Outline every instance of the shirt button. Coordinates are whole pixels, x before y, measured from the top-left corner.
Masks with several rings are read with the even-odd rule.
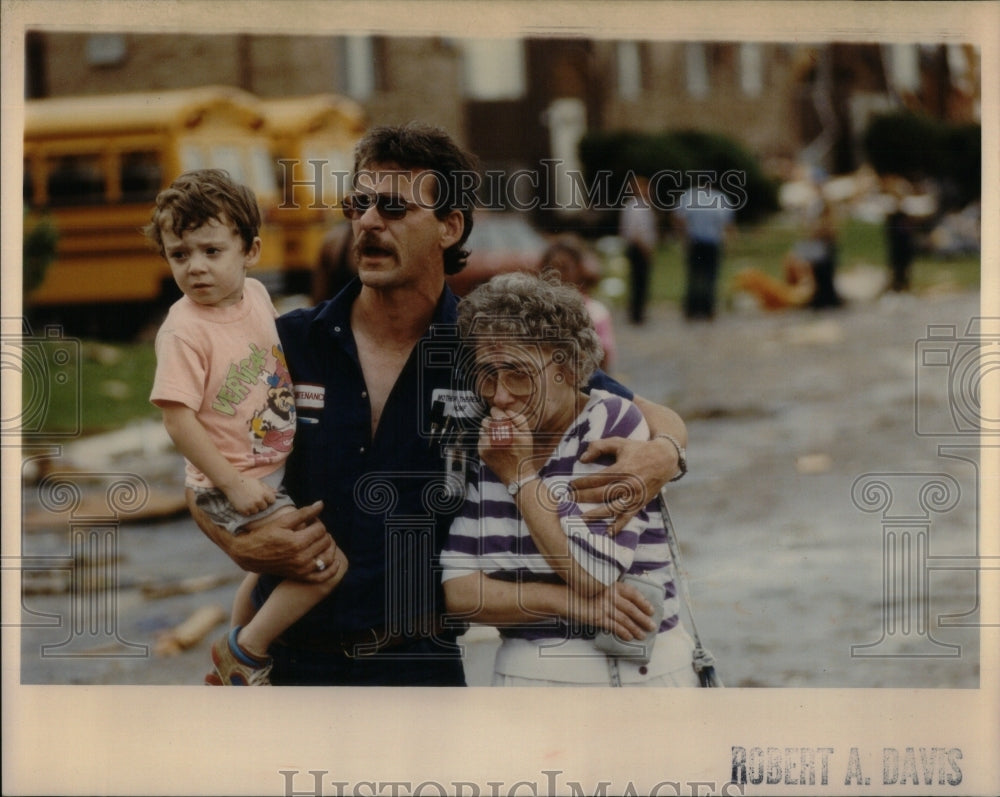
[[[364,391],[364,389],[361,393],[361,397],[363,398],[367,398],[368,396],[367,391]]]
[[[640,666],[639,671],[640,675],[646,675],[648,672],[648,667],[646,666]]]
[[[366,450],[364,446],[359,449],[359,453],[364,454]]]
[[[336,326],[335,325],[334,330],[336,333],[340,333],[341,332],[341,328],[340,326]]]

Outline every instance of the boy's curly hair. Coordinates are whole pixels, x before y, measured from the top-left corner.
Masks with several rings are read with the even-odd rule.
[[[150,223],[143,228],[143,233],[164,256],[162,232],[166,228],[179,238],[183,233],[200,227],[212,219],[225,221],[234,226],[243,241],[244,251],[248,251],[259,233],[261,214],[255,195],[251,189],[232,180],[228,172],[220,169],[202,169],[185,172],[157,195]]]

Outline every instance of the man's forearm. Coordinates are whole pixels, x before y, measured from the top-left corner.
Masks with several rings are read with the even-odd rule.
[[[683,419],[673,410],[667,407],[653,402],[640,396],[636,395],[633,400],[642,413],[650,429],[651,437],[660,434],[668,434],[677,439],[681,446],[686,447],[688,442],[687,430]]]

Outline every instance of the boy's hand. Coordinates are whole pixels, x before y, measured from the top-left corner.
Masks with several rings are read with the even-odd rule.
[[[240,475],[232,484],[219,487],[237,511],[244,515],[250,515],[263,511],[276,500],[275,490],[260,480],[246,477]]]

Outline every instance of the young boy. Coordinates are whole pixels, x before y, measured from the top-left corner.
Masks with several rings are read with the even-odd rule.
[[[233,534],[251,530],[280,513],[291,511],[295,506],[281,485],[285,461],[291,449],[296,422],[293,389],[274,322],[276,312],[262,283],[245,276],[261,255],[260,212],[252,191],[236,183],[222,170],[197,170],[182,175],[157,196],[152,219],[144,231],[170,265],[176,283],[184,295],[171,308],[156,337],[157,368],[150,400],[162,410],[165,427],[186,461],[186,485],[195,491],[197,505]],[[335,575],[320,584],[283,581],[255,613],[251,598],[257,576],[249,573],[238,590],[233,609],[232,630],[212,646],[214,672],[205,678],[207,683],[229,685],[269,685],[270,660],[267,651],[273,641],[333,589],[345,575],[348,562],[338,547],[332,562],[316,561],[317,569],[335,568]]]

